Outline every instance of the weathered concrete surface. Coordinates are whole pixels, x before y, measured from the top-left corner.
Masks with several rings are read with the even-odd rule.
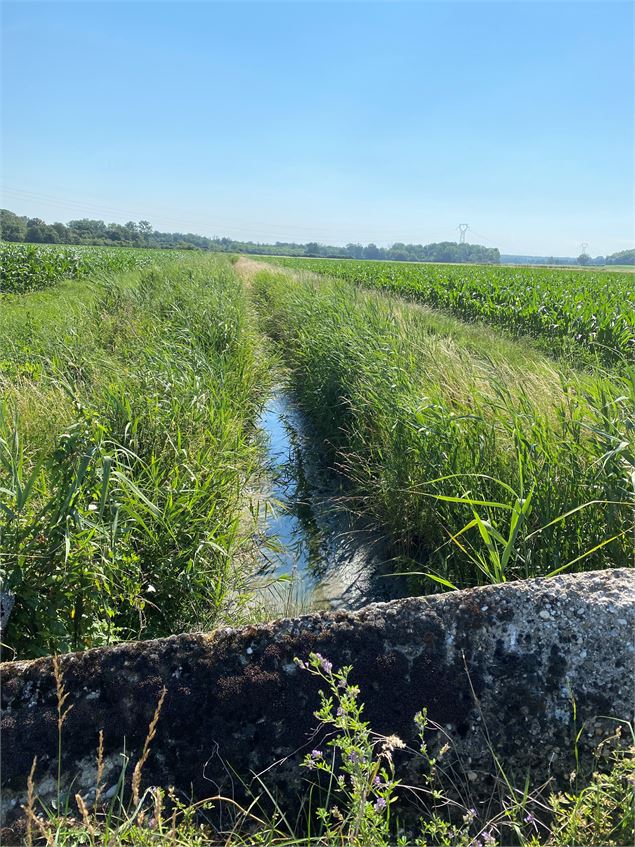
[[[292,803],[307,773],[296,766],[302,754],[316,745],[314,710],[318,701],[316,679],[297,668],[292,659],[317,651],[337,665],[354,664],[352,680],[359,683],[373,729],[415,743],[413,715],[423,707],[454,736],[462,764],[474,784],[486,790],[493,763],[482,733],[484,725],[504,767],[520,781],[529,770],[538,781],[552,776],[564,785],[573,765],[572,696],[576,699],[578,728],[587,720],[580,747],[582,757],[597,743],[605,725],[598,716],[632,717],[635,608],[635,574],[626,569],[503,585],[372,605],[356,613],[322,613],[256,626],[135,643],[63,656],[61,664],[72,708],[63,729],[62,779],[90,799],[95,786],[95,758],[100,728],[105,731],[106,795],[115,788],[123,747],[135,762],[163,686],[167,694],[143,778],[144,784],[174,785],[190,798],[237,791],[232,771],[245,779],[287,756],[287,761],[267,772],[266,782]],[[2,800],[7,821],[18,815],[34,756],[38,756],[35,787],[45,800],[54,797],[58,739],[55,684],[50,659],[2,665]]]

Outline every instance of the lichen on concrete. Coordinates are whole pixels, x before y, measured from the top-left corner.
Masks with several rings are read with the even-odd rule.
[[[578,752],[584,767],[591,749],[612,724],[602,716],[632,720],[635,605],[634,572],[623,569],[512,583],[371,605],[357,612],[324,612],[238,629],[224,628],[210,634],[187,634],[154,641],[130,643],[63,656],[60,661],[71,710],[63,727],[62,784],[90,799],[94,796],[95,760],[100,729],[104,732],[107,792],[117,783],[124,748],[133,761],[139,754],[162,689],[167,691],[150,756],[143,772],[144,784],[174,786],[187,797],[203,798],[218,792],[241,793],[234,773],[246,780],[267,769],[267,786],[291,807],[307,788],[297,762],[316,744],[318,685],[315,678],[299,669],[292,659],[318,651],[336,666],[353,664],[352,680],[360,686],[367,719],[378,733],[395,734],[416,747],[414,716],[421,708],[455,740],[454,754],[476,790],[488,791],[494,777],[491,746],[509,775],[523,783],[526,775],[564,787],[573,765],[573,735],[584,724]],[[2,665],[2,795],[4,820],[15,818],[25,800],[27,776],[36,755],[35,788],[46,802],[57,792],[57,692],[50,658]]]

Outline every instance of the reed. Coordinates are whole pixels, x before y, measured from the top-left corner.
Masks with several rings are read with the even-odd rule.
[[[632,412],[635,404],[631,372],[586,372],[542,356],[532,346],[506,339],[487,327],[468,326],[392,295],[364,291],[350,283],[264,272],[255,277],[252,287],[260,305],[262,326],[276,343],[288,369],[292,391],[319,431],[327,459],[349,478],[351,507],[365,513],[389,534],[396,552],[411,560],[407,570],[423,573],[445,585],[464,587],[484,582],[633,564],[633,469],[635,465]],[[418,590],[430,590],[429,581]]]

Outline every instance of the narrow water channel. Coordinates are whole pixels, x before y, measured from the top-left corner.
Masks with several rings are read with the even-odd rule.
[[[265,519],[265,532],[272,540],[276,549],[262,550],[267,576],[287,578],[275,590],[287,595],[289,609],[284,610],[293,614],[315,608],[358,608],[370,602],[390,599],[408,594],[404,580],[389,575],[399,568],[389,561],[386,546],[379,535],[350,513],[344,506],[345,484],[343,479],[323,466],[310,426],[288,392],[280,388],[275,391],[263,410],[259,422],[264,442],[270,482],[270,496],[275,503]]]

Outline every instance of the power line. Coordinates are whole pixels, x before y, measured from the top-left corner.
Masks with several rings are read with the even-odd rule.
[[[90,199],[85,201],[7,186],[2,186],[2,192],[17,199],[33,203],[44,202],[77,209],[78,213],[88,213],[104,215],[115,215],[128,220],[156,216],[166,223],[170,223],[179,229],[189,226],[208,231],[215,228],[239,228],[245,232],[251,233],[251,237],[261,238],[268,237],[280,240],[285,236],[289,237],[294,233],[306,233],[314,238],[320,237],[333,238],[333,230],[315,226],[307,226],[238,219],[217,215],[207,215],[203,218],[193,219],[177,218],[168,212],[155,208],[153,213],[133,211],[103,204]],[[357,231],[357,235],[353,236],[348,228],[348,239],[387,241],[403,240],[403,233],[394,234],[383,229],[365,229]]]

